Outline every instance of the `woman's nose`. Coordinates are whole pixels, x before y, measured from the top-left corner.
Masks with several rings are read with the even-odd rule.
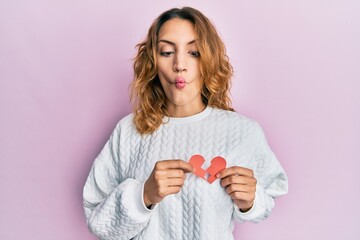
[[[174,63],[173,70],[176,72],[183,72],[187,70],[186,61],[186,56],[184,56],[181,54],[176,54],[174,59]]]

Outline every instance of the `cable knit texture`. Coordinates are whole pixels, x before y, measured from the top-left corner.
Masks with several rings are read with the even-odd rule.
[[[288,188],[286,175],[267,143],[266,139],[261,128],[258,123],[234,112],[207,107],[203,112],[189,117],[181,118],[164,118],[164,124],[152,134],[142,136],[138,134],[133,123],[133,114],[128,115],[118,123],[110,138],[99,155],[94,162],[84,188],[84,206],[89,230],[102,239],[114,240],[119,239],[173,239],[205,240],[218,239],[233,239],[234,220],[241,222],[249,221],[258,222],[268,217],[274,205],[274,198],[286,193]],[[210,166],[211,159],[217,156],[225,158],[227,162],[227,167],[238,166],[252,169],[257,179],[257,188],[253,207],[246,214],[239,211],[217,179],[212,185],[193,174],[188,173],[183,187],[179,193],[167,196],[151,210],[146,208],[143,201],[143,193],[144,183],[150,175],[157,160],[180,159],[187,161],[195,154],[201,154],[207,161],[201,166],[205,169]]]

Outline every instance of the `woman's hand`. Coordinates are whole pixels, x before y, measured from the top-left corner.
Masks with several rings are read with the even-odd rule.
[[[180,160],[166,160],[162,161],[158,161],[155,166],[150,176],[145,183],[144,188],[144,204],[148,207],[159,202],[168,195],[178,193],[183,185],[185,180],[185,173],[193,171],[193,167],[187,162]]]
[[[237,206],[242,212],[246,212],[251,209],[253,205],[255,197],[256,185],[257,181],[254,177],[253,170],[245,168],[236,166],[228,168],[224,169],[218,176],[218,178],[221,178],[221,186],[224,187],[231,198]]]

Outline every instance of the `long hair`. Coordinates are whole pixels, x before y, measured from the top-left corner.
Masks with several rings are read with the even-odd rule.
[[[140,134],[150,134],[156,130],[163,122],[163,117],[168,115],[166,103],[167,98],[160,82],[157,72],[157,61],[156,57],[157,49],[158,33],[161,27],[165,22],[174,18],[178,18],[189,21],[193,24],[197,38],[196,42],[200,55],[200,75],[204,82],[201,93],[202,99],[205,105],[226,110],[235,111],[231,106],[230,94],[229,92],[233,73],[233,69],[226,54],[225,46],[210,20],[199,11],[193,8],[187,7],[180,8],[173,8],[161,14],[152,24],[144,41],[136,45],[138,51],[133,63],[134,73],[134,79],[130,86],[131,92],[131,100],[133,104],[134,119],[134,123]]]

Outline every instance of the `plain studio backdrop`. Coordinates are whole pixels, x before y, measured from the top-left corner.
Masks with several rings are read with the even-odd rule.
[[[270,218],[258,224],[235,224],[235,239],[258,240],[268,239],[277,240],[355,240],[360,239],[359,215],[360,211],[360,157],[360,2],[355,0],[314,0],[294,1],[290,0],[220,1],[168,1],[162,0],[144,1],[86,0],[58,1],[34,0],[0,0],[0,239],[9,240],[31,239],[44,240],[86,240],[97,239],[87,231],[82,204],[82,189],[92,163],[118,121],[131,111],[128,86],[133,77],[132,60],[136,53],[135,45],[143,40],[151,23],[160,13],[173,7],[191,6],[197,8],[210,18],[217,28],[227,47],[229,57],[235,69],[232,90],[233,105],[238,112],[259,121],[263,127],[270,145],[288,174],[290,190],[288,195],[277,199],[275,208]]]

